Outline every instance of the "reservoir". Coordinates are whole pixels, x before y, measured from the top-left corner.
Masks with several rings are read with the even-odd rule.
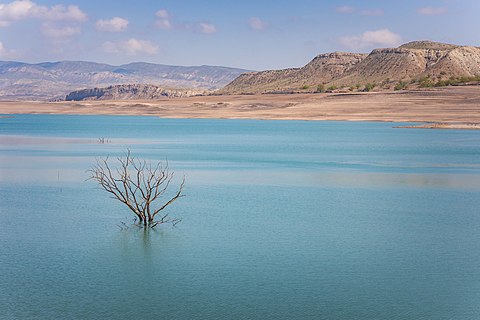
[[[480,319],[480,131],[399,129],[391,123],[180,119],[127,116],[14,115],[0,120],[0,319],[369,319]],[[175,227],[165,225],[146,231],[133,225],[130,211],[87,178],[95,160],[109,156],[113,164],[116,157],[124,155],[128,148],[136,158],[167,162],[175,174],[172,189],[186,176],[185,196],[168,208],[169,215],[184,219]]]

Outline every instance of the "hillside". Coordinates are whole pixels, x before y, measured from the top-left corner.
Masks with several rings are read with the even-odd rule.
[[[104,88],[83,89],[83,90],[74,91],[68,94],[65,99],[67,101],[100,100],[138,100],[142,99],[145,100],[158,99],[164,97],[188,97],[204,93],[204,90],[187,89],[183,90],[179,89],[166,89],[162,87],[154,85],[136,84],[131,85],[117,85]]]
[[[304,86],[312,87],[322,83],[327,83],[340,76],[350,69],[365,58],[367,54],[360,54],[337,52],[332,53],[317,55],[310,63],[301,68],[244,73],[219,92],[224,93],[248,93],[271,92],[278,92],[296,90]]]
[[[346,85],[389,82],[410,81],[426,77],[433,78],[432,82],[441,78],[448,79],[451,77],[473,77],[480,74],[480,48],[463,46],[459,46],[423,41],[418,42],[413,42],[403,45],[398,48],[386,49],[375,49],[360,63],[349,70],[342,76],[332,81],[337,85]]]
[[[334,53],[319,55],[304,67],[295,69],[277,70],[266,71],[242,74],[219,92],[228,94],[239,93],[298,92],[319,91],[329,87],[333,89],[345,87],[351,90],[357,90],[374,83],[377,88],[392,89],[400,82],[404,87],[409,83],[413,86],[432,85],[443,82],[452,81],[463,81],[451,79],[467,79],[480,76],[480,47],[462,46],[425,41],[415,41],[403,45],[397,48],[375,49],[369,54]]]
[[[57,98],[63,98],[70,92],[84,88],[103,87],[120,84],[150,84],[173,88],[191,88],[214,89],[222,87],[247,70],[213,66],[195,66],[191,67],[173,66],[145,63],[134,63],[117,66],[90,62],[74,61],[50,62],[31,64],[19,62],[10,62],[0,61],[0,100],[49,100]]]

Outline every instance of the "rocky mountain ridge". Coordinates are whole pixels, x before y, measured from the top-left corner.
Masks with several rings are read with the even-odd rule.
[[[328,83],[333,79],[341,75],[347,70],[364,59],[367,55],[361,54],[338,52],[322,54],[317,56],[310,62],[302,68],[295,68],[280,70],[270,70],[266,71],[245,73],[241,75],[219,92],[224,93],[240,93],[279,92],[308,85],[312,85],[320,83]]]
[[[0,100],[49,100],[63,98],[70,92],[81,89],[95,87],[105,87],[120,84],[151,84],[171,88],[184,88],[215,89],[223,87],[239,75],[248,70],[214,66],[194,66],[190,67],[178,66],[172,66],[138,62],[117,66],[91,62],[75,61],[48,62],[35,64],[7,61],[0,61]]]
[[[117,85],[101,88],[86,89],[70,92],[65,98],[66,101],[100,100],[149,100],[162,98],[185,97],[204,94],[205,90],[185,89],[166,89],[166,88],[154,85],[142,84],[130,84],[126,85]]]
[[[374,49],[370,54],[334,53],[319,55],[302,68],[279,70],[272,70],[242,74],[219,92],[226,94],[243,94],[266,93],[323,91],[327,88],[334,90],[338,88],[348,88],[352,91],[364,87],[380,87],[384,89],[394,89],[400,83],[404,87],[408,84],[415,85],[445,83],[449,80],[474,78],[480,76],[480,47],[462,46],[426,41],[414,41],[396,48]]]

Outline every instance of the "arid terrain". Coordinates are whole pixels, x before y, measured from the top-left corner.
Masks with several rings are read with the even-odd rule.
[[[395,48],[382,48],[373,50],[370,54],[359,54],[340,52],[319,55],[302,68],[243,73],[219,92],[233,94],[295,92],[309,92],[336,91],[343,88],[352,91],[370,91],[375,88],[380,91],[385,90],[397,90],[407,88],[422,88],[438,86],[444,86],[449,82],[460,82],[479,81],[480,67],[480,47],[463,46],[426,41],[414,41]]]
[[[154,85],[161,86],[165,89],[186,88],[193,90],[220,89],[246,70],[226,67],[206,66],[199,66],[185,67],[138,62],[117,66],[85,61],[67,61],[38,63],[34,64],[14,61],[0,61],[0,100],[31,100],[40,101],[63,100],[68,93],[76,90],[100,88],[123,84],[146,85]]]
[[[311,120],[368,121],[417,122],[424,127],[476,129],[480,127],[480,86],[460,86],[410,91],[381,92],[346,94],[292,94],[207,96],[178,98],[165,98],[157,100],[117,101],[26,102],[0,102],[0,114],[44,113],[71,114],[147,115],[168,118],[221,118],[244,119],[278,119]]]

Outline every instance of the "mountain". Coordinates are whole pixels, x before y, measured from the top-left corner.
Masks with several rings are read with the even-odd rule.
[[[143,100],[158,99],[164,97],[186,97],[205,93],[205,90],[185,89],[166,89],[162,87],[154,85],[138,84],[131,85],[117,85],[101,88],[86,89],[70,92],[64,100],[68,101],[95,100]]]
[[[24,100],[28,99],[35,100],[48,100],[58,98],[63,98],[70,92],[84,88],[103,87],[120,84],[148,84],[157,85],[169,88],[189,88],[216,89],[222,87],[247,70],[213,66],[194,66],[190,67],[178,66],[172,66],[138,62],[117,66],[98,63],[78,61],[45,62],[36,64],[8,61],[0,61],[0,99]]]
[[[398,83],[416,83],[416,85],[433,85],[442,81],[461,81],[452,79],[467,79],[480,76],[480,47],[462,46],[425,41],[415,41],[403,45],[397,48],[375,49],[369,54],[334,53],[319,55],[308,64],[301,68],[244,73],[234,80],[219,92],[228,94],[243,93],[243,94],[276,92],[311,91],[328,87],[345,87],[358,88],[372,84],[391,90]]]
[[[232,94],[237,93],[252,93],[288,91],[298,89],[304,86],[315,86],[322,83],[327,83],[340,76],[355,65],[363,60],[368,55],[364,54],[333,52],[335,53],[321,54],[316,57],[304,67],[280,70],[274,70],[244,73],[219,92]]]
[[[436,80],[442,78],[447,79],[451,77],[473,77],[480,74],[480,48],[475,47],[461,46],[424,41],[417,41],[405,44],[397,48],[385,49],[375,49],[361,62],[333,81],[337,85],[347,85],[373,83],[380,83],[389,80],[389,82],[410,81],[425,77],[429,77]]]

